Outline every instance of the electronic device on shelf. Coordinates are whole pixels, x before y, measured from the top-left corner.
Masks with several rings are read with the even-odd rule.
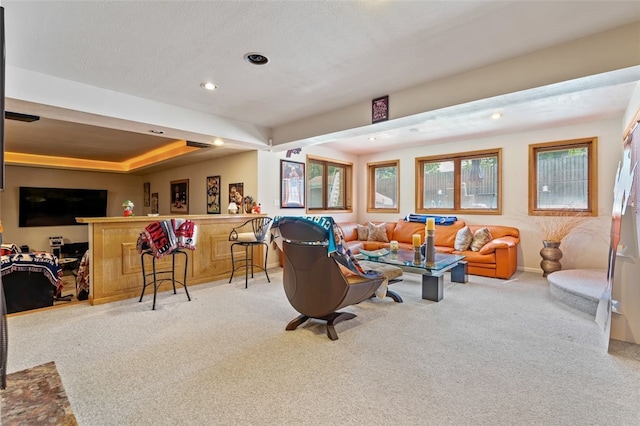
[[[64,244],[64,240],[62,236],[51,236],[53,237],[49,237],[50,245],[52,254],[57,257],[61,257],[61,248]]]

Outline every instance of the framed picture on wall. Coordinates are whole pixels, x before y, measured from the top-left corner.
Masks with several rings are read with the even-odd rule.
[[[145,182],[143,185],[143,189],[144,205],[145,207],[149,207],[150,205],[150,182]]]
[[[239,213],[242,213],[244,194],[244,188],[243,183],[230,183],[229,186],[229,203],[234,202],[236,205]]]
[[[305,164],[286,160],[281,160],[281,208],[305,208]]]
[[[158,214],[159,212],[158,208],[159,204],[158,193],[152,193],[151,196],[151,213],[154,214]]]
[[[170,181],[170,190],[171,198],[170,213],[181,213],[188,214],[189,210],[189,179],[183,179],[183,180]]]
[[[221,176],[210,176],[206,178],[207,198],[207,214],[221,214],[221,209],[220,200]]]

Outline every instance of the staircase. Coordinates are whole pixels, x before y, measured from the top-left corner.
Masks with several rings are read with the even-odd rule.
[[[596,269],[576,269],[572,270],[563,270],[551,273],[547,276],[550,286],[550,292],[553,297],[564,304],[593,316],[595,318],[598,304],[607,284],[607,271]]]

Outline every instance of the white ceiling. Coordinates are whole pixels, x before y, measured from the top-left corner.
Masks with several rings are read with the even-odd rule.
[[[214,117],[248,123],[263,128],[274,128],[461,73],[640,20],[640,1],[168,1],[121,2],[111,1],[2,1],[5,17],[7,73],[25,70],[177,107]],[[348,130],[315,140],[356,154],[433,141],[443,142],[553,124],[572,123],[622,114],[640,74],[638,67],[569,84],[541,88],[434,111],[372,127],[376,142]],[[44,112],[42,123],[58,126],[49,143],[56,142],[58,155],[112,157],[131,155],[130,150],[166,142],[151,135],[134,142],[124,134],[97,136],[101,128],[78,129],[68,135],[60,122],[46,116],[48,109],[24,100],[8,99],[6,105]],[[7,150],[52,151],[52,147],[19,139],[15,123],[7,121]],[[271,59],[265,66],[249,65],[242,57],[247,52],[260,52]],[[215,133],[193,135],[167,132],[166,139],[218,137]],[[147,133],[149,126],[120,122],[122,129]],[[215,92],[204,91],[199,84],[209,80],[219,86]],[[493,121],[486,118],[499,107],[505,119]],[[206,155],[229,154],[230,150],[213,150]],[[79,132],[90,130],[84,138]]]

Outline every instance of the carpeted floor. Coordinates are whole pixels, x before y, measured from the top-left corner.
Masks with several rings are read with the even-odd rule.
[[[443,300],[437,303],[421,299],[420,275],[405,274],[405,280],[390,287],[405,299],[402,304],[376,299],[343,309],[358,316],[337,325],[338,341],[328,340],[323,323],[307,322],[294,331],[285,331],[285,326],[296,314],[284,295],[281,269],[270,270],[271,283],[260,273],[244,288],[244,277],[189,287],[192,300],[188,301],[183,291],[159,293],[156,310],[152,312],[150,295],[139,304],[137,298],[101,305],[77,304],[9,318],[9,373],[54,360],[77,420],[81,426],[270,425],[509,425],[640,425],[640,364],[636,345],[617,347],[616,353],[606,351],[602,332],[590,316],[561,304],[550,295],[548,282],[538,274],[518,273],[509,281],[471,276],[467,284],[451,283],[447,274]]]
[[[54,361],[43,364],[7,375],[7,388],[0,392],[2,397],[1,412],[1,424],[5,426],[34,426],[53,425],[70,426],[77,425]]]

